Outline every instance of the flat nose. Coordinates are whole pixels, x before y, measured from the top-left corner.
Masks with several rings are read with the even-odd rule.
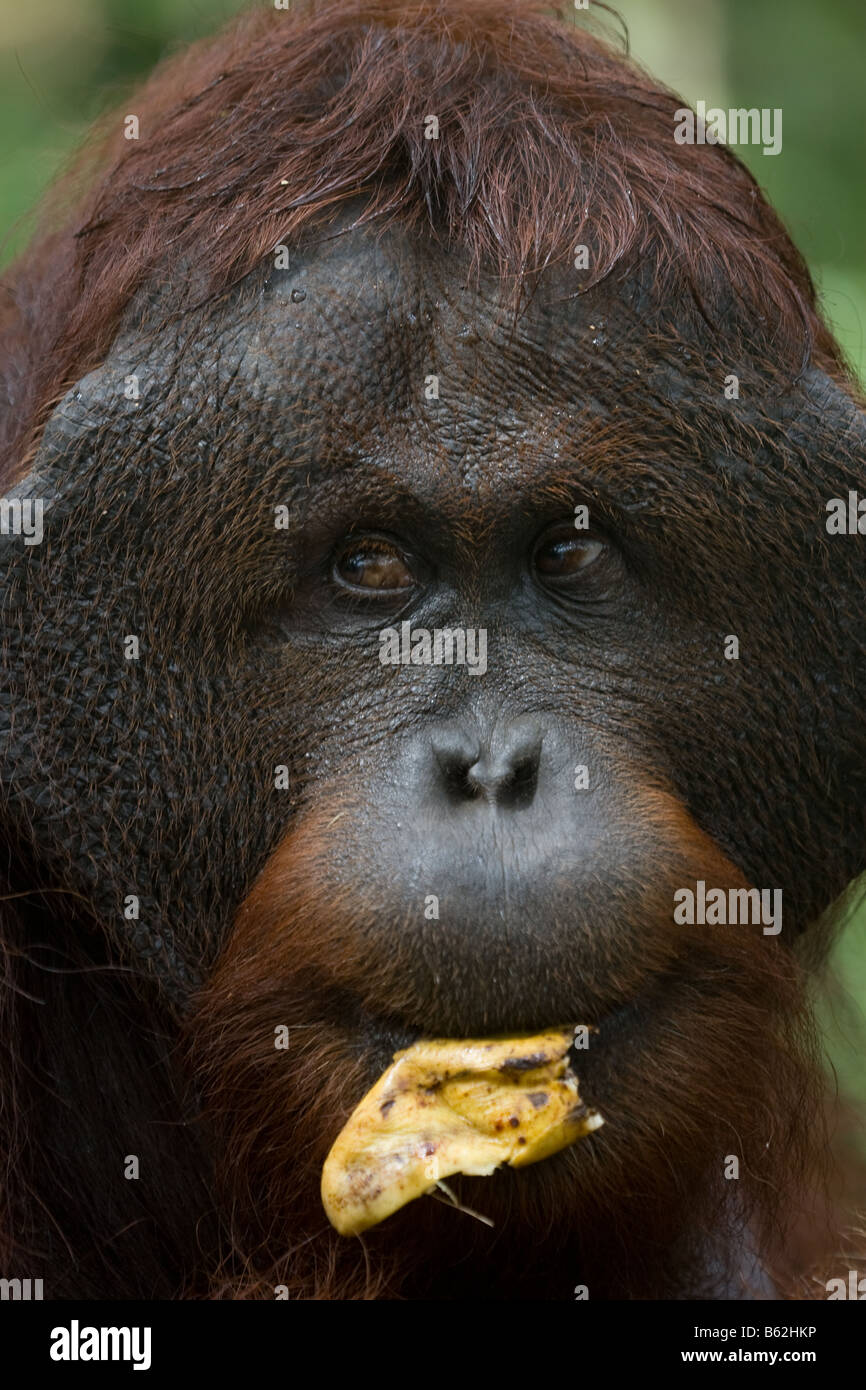
[[[454,727],[436,731],[430,739],[439,791],[450,804],[482,800],[505,809],[521,809],[531,805],[537,790],[540,759],[544,735],[540,721],[533,718],[514,722],[493,741],[484,739],[464,728]]]

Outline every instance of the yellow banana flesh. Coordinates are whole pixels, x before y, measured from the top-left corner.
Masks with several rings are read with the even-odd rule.
[[[391,1065],[355,1109],[329,1152],[323,1168],[321,1194],[327,1217],[341,1235],[356,1235],[375,1225],[455,1173],[486,1177],[502,1164],[518,1167],[535,1163],[576,1142],[603,1124],[601,1115],[580,1102],[577,1078],[568,1065],[567,1054],[573,1040],[574,1028],[559,1028],[533,1036],[511,1036],[486,1039],[421,1041],[395,1055]]]

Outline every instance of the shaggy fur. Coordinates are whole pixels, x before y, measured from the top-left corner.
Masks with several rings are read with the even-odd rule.
[[[117,113],[106,119],[49,200],[33,245],[5,277],[0,310],[2,485],[52,497],[45,545],[31,552],[4,536],[0,1133],[0,1273],[45,1278],[48,1297],[242,1298],[497,1297],[569,1298],[586,1281],[593,1297],[736,1297],[802,1289],[807,1271],[788,1237],[801,1212],[821,1232],[827,1147],[807,970],[824,957],[837,917],[829,911],[866,864],[864,577],[851,540],[827,541],[822,507],[863,480],[862,403],[821,315],[806,267],[743,164],[726,148],[674,144],[676,98],[599,39],[526,0],[344,1],[255,11],[165,63],[123,110],[140,116],[141,140],[125,142]],[[496,696],[520,713],[541,708],[600,741],[622,876],[581,885],[571,917],[559,902],[518,941],[511,972],[467,932],[443,933],[450,995],[402,923],[376,848],[410,812],[359,829],[390,794],[389,751],[430,709],[414,688],[399,718],[356,653],[296,644],[280,605],[304,573],[275,548],[272,506],[290,496],[296,546],[322,521],[302,501],[307,454],[288,455],[279,391],[242,400],[244,354],[222,348],[255,321],[277,243],[318,257],[350,303],[417,253],[436,312],[451,291],[495,351],[467,390],[466,414],[503,362],[539,401],[563,364],[531,314],[587,315],[589,379],[603,407],[582,420],[580,458],[551,472],[549,442],[522,438],[501,458],[487,417],[473,423],[490,448],[488,487],[461,485],[430,521],[450,520],[476,591],[506,545],[495,541],[495,505],[525,505],[517,486],[539,476],[532,498],[570,509],[573,484],[597,464],[633,544],[630,574],[647,580],[646,635],[631,638],[636,598],[603,652],[582,629],[579,659],[536,684],[534,670],[507,670]],[[581,1078],[609,1121],[591,1140],[537,1168],[490,1179],[483,1198],[496,1231],[425,1198],[358,1244],[329,1231],[317,1196],[321,1163],[341,1124],[397,1047],[425,1032],[550,1025],[565,1017],[606,1023]],[[785,886],[785,933],[672,930],[672,892],[694,880]],[[300,407],[362,472],[364,442],[401,418],[402,397],[351,391],[359,322],[325,410],[309,363]],[[411,435],[394,490],[439,484],[463,448],[461,431]],[[124,374],[133,369],[160,386],[121,414]],[[739,632],[746,660],[727,670],[718,655],[725,632]],[[126,633],[143,633],[144,662],[129,664],[118,654]],[[290,765],[292,796],[270,792],[274,763]],[[720,394],[727,371],[744,383],[741,405]],[[737,1190],[721,1176],[727,1154],[741,1160]],[[810,1251],[818,1259],[841,1248],[833,1230]],[[571,269],[575,245],[590,247],[590,271]],[[368,497],[347,481],[349,521]],[[289,1054],[272,1046],[278,1025],[291,1027]],[[481,1206],[477,1185],[456,1183],[468,1206]],[[428,114],[440,116],[441,139],[423,138]],[[128,1154],[139,1157],[140,1179],[122,1176]],[[364,234],[385,259],[366,264]]]

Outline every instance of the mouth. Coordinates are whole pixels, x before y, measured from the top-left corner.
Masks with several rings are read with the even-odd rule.
[[[568,1025],[531,1036],[514,1035],[492,1039],[424,1040],[398,1052],[392,1063],[355,1108],[327,1155],[322,1174],[321,1198],[329,1219],[340,1235],[358,1235],[421,1196],[446,1188],[443,1180],[455,1175],[489,1177],[502,1166],[523,1168],[549,1158],[586,1137],[605,1123],[602,1115],[583,1102],[570,1058],[575,1029]]]
[[[601,1105],[608,1090],[615,1058],[629,1043],[633,1043],[649,1002],[647,993],[593,1017],[578,1018],[575,1011],[573,1027],[583,1024],[584,1032],[575,1038],[568,1051],[568,1064],[580,1079],[581,1091],[590,1105]],[[343,1027],[347,1025],[353,1039],[353,1052],[362,1055],[370,1087],[388,1069],[397,1053],[406,1051],[423,1041],[444,1036],[434,1028],[422,1029],[395,1017],[372,1016],[356,1001],[351,1021],[342,1013]],[[503,1029],[489,1035],[490,1042],[502,1037],[539,1033],[564,1026],[562,1018],[535,1020],[534,1025]],[[470,1035],[471,1030],[467,1029],[455,1036],[455,1042]]]
[[[642,1048],[647,992],[585,1022],[548,1024],[532,1032],[513,1032],[482,1037],[441,1037],[393,1017],[372,1017],[356,1003],[352,1047],[367,1084],[330,1149],[322,1172],[321,1196],[330,1221],[341,1235],[358,1235],[421,1196],[444,1193],[454,1205],[461,1205],[444,1179],[490,1177],[501,1170],[553,1163],[560,1182],[575,1169],[565,1154],[611,1118],[616,1126],[618,1076],[632,1049]]]
[[[434,1022],[431,1027],[421,1028],[394,1014],[373,1014],[357,999],[350,1010],[341,1009],[341,1024],[354,1034],[363,1048],[377,1063],[390,1061],[394,1053],[405,1049],[426,1038],[449,1036],[462,1037],[479,1035],[479,1030],[471,1024],[464,1029],[440,1029]],[[644,991],[638,998],[628,999],[600,1012],[573,1008],[564,1022],[558,1009],[554,1017],[523,1016],[483,1035],[492,1037],[536,1034],[572,1021],[572,1026],[582,1024],[587,1028],[592,1039],[590,1051],[598,1044],[611,1042],[625,1031],[632,1018],[647,1001],[651,991]]]

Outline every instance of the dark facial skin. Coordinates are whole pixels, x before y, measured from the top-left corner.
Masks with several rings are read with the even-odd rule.
[[[320,784],[335,782],[357,802],[345,840],[357,891],[377,902],[383,933],[424,932],[424,894],[440,896],[438,937],[451,970],[473,975],[477,947],[495,952],[502,933],[515,934],[528,964],[572,948],[552,927],[585,902],[596,950],[647,876],[647,866],[667,854],[676,832],[635,823],[628,811],[638,785],[668,792],[752,881],[785,890],[786,929],[794,929],[845,887],[845,864],[819,871],[826,846],[799,842],[788,863],[760,803],[786,775],[787,741],[771,739],[757,762],[745,734],[786,721],[791,737],[815,739],[814,777],[839,778],[823,740],[835,713],[817,698],[821,683],[850,694],[812,622],[816,596],[807,549],[821,544],[823,501],[841,479],[801,478],[795,495],[778,459],[736,457],[738,421],[756,410],[709,393],[692,357],[689,378],[661,365],[633,308],[564,298],[568,278],[547,282],[516,325],[502,291],[455,289],[454,261],[398,233],[356,232],[321,246],[240,293],[229,311],[217,304],[148,345],[128,337],[58,410],[25,493],[58,488],[42,547],[11,557],[26,588],[25,655],[11,739],[19,774],[11,786],[54,859],[69,858],[76,879],[116,930],[123,895],[137,891],[151,929],[171,917],[177,960],[206,967],[252,874]],[[378,632],[408,619],[414,627],[487,629],[487,675],[452,667],[382,667]],[[545,1006],[527,1004],[522,971],[502,983],[502,1003],[441,1004],[440,1027],[529,1027],[551,1021]],[[15,737],[33,739],[52,775],[31,788]],[[291,791],[273,791],[275,764],[289,766]],[[141,660],[124,661],[125,635],[140,636]],[[140,402],[123,399],[127,373],[139,374]],[[723,659],[726,634],[739,635],[741,660]],[[590,530],[573,529],[574,507],[589,505]],[[460,780],[472,765],[480,769],[479,797]],[[439,376],[439,400],[425,400],[425,377]],[[589,790],[573,790],[577,765],[588,767]],[[288,507],[289,530],[273,526],[277,506]],[[342,557],[361,585],[334,576]],[[681,414],[677,438],[667,433],[674,403]],[[567,985],[552,1015],[569,1014]],[[374,536],[373,558],[351,550]],[[515,768],[527,795],[508,793]],[[376,579],[383,554],[393,573]]]
[[[622,285],[576,300],[566,271],[547,277],[520,318],[500,286],[460,287],[457,261],[394,229],[381,238],[359,230],[323,243],[155,334],[166,300],[136,308],[108,360],[67,397],[49,426],[25,495],[54,495],[42,547],[9,553],[7,639],[13,676],[5,815],[35,846],[42,883],[71,883],[129,963],[145,961],[182,1012],[228,939],[233,916],[271,854],[321,836],[309,893],[328,896],[327,939],[344,941],[339,965],[310,943],[303,1005],[375,1079],[395,1048],[422,1034],[457,1037],[586,1021],[605,1041],[585,1068],[593,1099],[614,1107],[640,1093],[644,1054],[687,1087],[686,1067],[707,1086],[724,1049],[693,1060],[681,1046],[700,977],[708,991],[748,990],[714,940],[673,924],[673,891],[696,881],[783,889],[786,941],[838,895],[863,864],[849,771],[859,675],[828,614],[823,504],[847,486],[848,464],[832,465],[826,440],[846,427],[845,407],[816,373],[787,395],[740,368],[754,389],[742,403],[724,399],[724,363],[666,331],[665,314]],[[416,627],[486,629],[488,670],[381,665],[378,633],[408,620]],[[792,748],[809,747],[791,800]],[[589,506],[590,529],[574,530],[574,507]],[[140,637],[140,659],[124,660],[126,635]],[[739,636],[740,660],[724,659],[726,635]],[[140,401],[123,398],[129,373],[139,376]],[[123,917],[127,894],[140,898],[139,920]],[[289,790],[274,788],[277,766],[289,767]],[[424,397],[429,375],[439,377],[439,400]],[[439,918],[424,916],[428,894],[439,898]],[[574,789],[577,766],[588,769],[588,789]],[[780,845],[778,805],[791,830]]]

